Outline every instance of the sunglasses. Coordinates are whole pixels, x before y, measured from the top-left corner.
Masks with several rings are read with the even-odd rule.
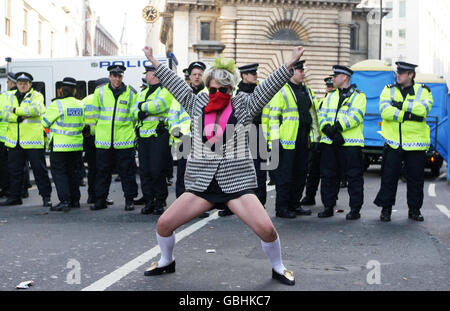
[[[221,87],[217,89],[217,88],[212,87],[209,89],[209,93],[211,94],[215,94],[218,90],[221,93],[226,94],[228,90],[228,88],[226,87]]]

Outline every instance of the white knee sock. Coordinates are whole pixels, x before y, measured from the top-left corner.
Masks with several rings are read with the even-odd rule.
[[[285,269],[285,268],[282,262],[281,255],[281,251],[280,240],[278,236],[277,238],[274,242],[267,243],[261,240],[261,244],[264,251],[268,257],[271,262],[273,269],[278,273],[282,275]]]
[[[159,246],[160,246],[161,252],[161,257],[158,263],[158,267],[164,267],[168,265],[174,260],[173,257],[173,251],[175,243],[175,233],[168,237],[163,237],[156,233]]]

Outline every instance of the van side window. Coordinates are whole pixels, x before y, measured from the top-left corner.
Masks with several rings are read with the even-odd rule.
[[[84,81],[77,81],[76,93],[75,98],[79,99],[80,100],[86,97],[87,96],[86,91],[86,82]],[[63,94],[61,94],[62,81],[58,81],[55,85],[55,93],[56,91],[55,97],[59,97]]]
[[[96,86],[96,80],[91,80],[89,81],[88,82],[88,95],[93,94],[95,90]]]
[[[44,104],[46,101],[45,83],[40,81],[35,81],[37,82],[32,82],[32,88],[36,91],[40,92],[43,95],[44,99]]]

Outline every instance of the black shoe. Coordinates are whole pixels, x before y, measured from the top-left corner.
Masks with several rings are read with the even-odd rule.
[[[87,204],[95,204],[95,197],[93,196],[88,196]]]
[[[28,189],[26,189],[22,192],[21,197],[22,198],[24,199],[29,197],[29,194]]]
[[[361,216],[358,210],[352,210],[346,215],[346,219],[349,220],[356,220],[360,218]]]
[[[100,200],[96,201],[95,205],[91,206],[90,209],[91,210],[93,211],[98,210],[106,209],[107,207],[107,205],[106,200]]]
[[[301,205],[304,206],[312,206],[316,204],[315,199],[316,198],[312,197],[307,196],[303,198],[300,202]]]
[[[141,214],[146,214],[144,215],[153,214],[155,207],[155,202],[153,201],[146,203],[144,208],[141,209]]]
[[[77,201],[75,202],[71,202],[70,204],[70,208],[72,208],[76,209],[81,208],[80,203],[81,202]]]
[[[294,213],[295,211],[296,215],[303,216],[311,215],[312,213],[313,212],[309,209],[303,209],[300,205],[299,207],[294,210]]]
[[[164,273],[174,273],[175,271],[175,259],[173,262],[168,265],[164,267],[158,267],[158,263],[157,262],[153,262],[152,264],[144,273],[145,276],[151,276],[160,275]]]
[[[5,201],[0,203],[0,206],[7,206],[22,205],[23,203],[21,199],[15,199],[9,198]]]
[[[198,215],[198,218],[203,219],[203,218],[207,218],[211,215],[207,212],[202,213],[199,217]]]
[[[58,205],[50,207],[50,211],[59,212],[69,212],[70,210],[70,206],[69,202],[60,202]]]
[[[286,210],[276,211],[276,217],[282,218],[286,218],[291,219],[296,218],[296,213],[294,211],[288,210],[284,209]]]
[[[292,286],[295,285],[295,281],[293,272],[288,270],[284,270],[284,273],[282,274],[277,273],[273,268],[272,271],[272,278],[276,280],[277,280],[283,284]]]
[[[391,220],[391,218],[392,208],[388,207],[383,207],[380,216],[380,220],[383,222],[390,222]]]
[[[106,199],[106,204],[109,205],[113,205],[114,203],[115,202],[111,199]]]
[[[326,218],[334,216],[334,207],[325,207],[324,211],[319,213],[318,212],[318,217],[321,218]]]
[[[414,221],[418,221],[420,222],[424,221],[424,217],[421,215],[420,210],[409,210],[408,214],[408,218],[414,220]]]
[[[167,184],[168,186],[172,186],[173,182],[173,178],[167,178]]]
[[[221,217],[224,217],[234,215],[234,213],[227,207],[226,206],[223,210],[219,211],[218,215]]]
[[[155,208],[153,212],[153,215],[162,215],[164,212],[164,207],[167,205],[165,204],[167,203],[163,202],[156,201],[155,206]]]
[[[125,211],[133,211],[135,209],[133,200],[132,199],[130,200],[126,200],[125,209],[124,207]]]
[[[51,198],[49,197],[43,197],[43,207],[47,207],[51,208],[52,207]]]
[[[146,201],[144,197],[139,198],[141,199],[135,200],[134,201],[134,205],[145,205],[146,203]]]

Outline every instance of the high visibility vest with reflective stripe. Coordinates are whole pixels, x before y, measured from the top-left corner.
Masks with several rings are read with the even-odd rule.
[[[17,90],[5,92],[7,99],[3,107],[3,119],[8,122],[8,127],[4,145],[10,148],[15,148],[18,142],[21,147],[25,149],[43,149],[45,144],[44,141],[44,130],[41,123],[42,116],[45,112],[44,98],[42,94],[32,89],[25,95],[20,107],[16,95]],[[23,122],[17,123],[18,116],[25,118]],[[13,108],[16,108],[15,113],[12,112]]]
[[[90,133],[93,137],[95,134],[95,129],[96,121],[99,117],[100,115],[100,111],[97,107],[93,105],[94,97],[94,93],[93,93],[84,98],[81,102],[82,103],[84,107],[85,119],[85,125],[89,125],[90,127]]]
[[[262,118],[266,118],[267,110],[269,110],[269,132],[270,140],[279,140],[284,149],[295,149],[295,146],[297,138],[299,125],[299,117],[297,103],[289,84],[286,84],[273,98],[269,104],[269,109],[263,110],[263,114]],[[312,102],[314,106],[316,100],[313,91],[307,86]],[[263,129],[264,132],[264,125],[268,122],[262,119]]]
[[[42,125],[50,130],[50,134],[49,145],[54,152],[62,152],[83,151],[83,137],[82,132],[84,125],[84,107],[80,101],[73,97],[68,97],[68,98],[53,100],[42,118]]]
[[[173,135],[180,133],[183,135],[191,136],[191,119],[188,113],[184,109],[180,103],[174,99],[171,106],[169,111],[168,116],[169,131],[172,137],[174,143],[179,143],[182,141]]]
[[[93,111],[98,112],[98,118],[93,118],[96,120],[95,135],[95,140],[96,148],[103,149],[108,149],[112,147],[115,149],[124,149],[133,148],[135,143],[135,138],[134,125],[135,121],[132,115],[131,108],[135,102],[136,95],[128,85],[126,91],[121,94],[116,101],[112,91],[108,84],[97,88],[94,93],[94,98],[92,102]]]
[[[2,111],[4,106],[7,105],[7,101],[8,99],[7,94],[8,93],[4,92],[0,94],[0,142],[4,143],[5,142],[8,126],[8,122],[4,119],[2,115],[3,115]]]
[[[172,103],[173,97],[167,89],[159,87],[145,100],[148,88],[145,89],[138,94],[137,99],[133,107],[133,115],[136,120],[138,120],[138,115],[139,111],[138,104],[142,102],[141,110],[149,113],[148,117],[142,121],[138,121],[138,125],[141,138],[147,138],[153,136],[157,136],[156,130],[160,121],[163,121],[166,127],[168,126],[168,113]]]
[[[337,111],[340,97],[340,90],[338,89],[329,93],[323,101],[322,105],[318,112],[319,125],[321,130],[327,125],[333,126],[338,121],[343,130],[342,135],[345,141],[344,146],[364,146],[363,126],[363,122],[366,109],[366,97],[364,93],[356,89],[355,85],[355,89],[351,96],[346,98],[341,105],[339,111]],[[332,144],[332,140],[322,132],[321,143]]]
[[[419,84],[413,84],[414,95],[408,94],[404,100],[399,88],[394,85],[389,85],[385,87],[380,97],[380,111],[382,119],[382,128],[380,133],[390,147],[394,149],[401,148],[405,150],[411,151],[415,150],[419,151],[428,150],[430,146],[430,128],[425,121],[432,108],[433,102],[433,98],[431,93],[426,86]],[[424,118],[424,122],[407,121],[403,121],[405,112],[410,112],[416,115]],[[392,101],[403,102],[402,110],[398,109],[392,105]]]

